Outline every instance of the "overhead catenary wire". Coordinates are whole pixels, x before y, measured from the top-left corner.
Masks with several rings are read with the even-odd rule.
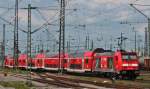
[[[35,10],[41,15],[42,19],[48,23],[49,23],[42,13],[37,9]],[[49,39],[51,39],[50,34],[51,34],[48,29],[44,29],[46,30],[46,33]],[[51,36],[55,39],[52,40],[55,41],[57,42],[57,41],[55,36]]]
[[[45,22],[47,22],[48,25],[57,26],[60,24],[53,24],[48,22],[48,21],[41,12],[40,10],[36,9],[36,10],[40,15]],[[84,27],[86,25],[82,24],[84,25],[80,24],[79,25],[69,24],[65,24],[65,26],[72,27],[81,26],[79,27]]]
[[[150,5],[146,4],[148,5],[144,4],[146,5],[142,4],[134,4],[132,5],[143,6],[150,6]]]
[[[0,19],[13,26],[15,25],[11,22],[10,22],[7,20],[1,17],[0,18]],[[48,7],[33,7],[36,9],[46,9]],[[0,8],[11,10],[15,8],[13,8],[1,7]],[[21,28],[18,29],[21,30],[23,32],[27,33],[27,31],[26,31]],[[55,17],[52,17],[52,19],[56,17],[55,16],[58,16],[56,15],[58,12],[53,16]],[[21,9],[28,9],[26,8],[18,8]],[[57,9],[53,9],[54,10],[59,10]],[[51,9],[49,9],[49,10],[53,10]],[[70,10],[69,8],[68,10]],[[75,9],[74,8],[74,10],[75,10]],[[33,33],[33,32],[32,31],[32,33]]]
[[[7,20],[1,17],[0,18],[0,19],[7,23],[8,24],[12,26],[13,26],[15,25],[11,22],[10,22]],[[27,33],[25,30],[19,27],[19,31],[20,30],[23,32]]]
[[[36,10],[40,15],[45,22],[50,23],[48,21],[40,11],[41,10],[37,9]]]
[[[144,13],[136,7],[135,8],[134,4],[130,4],[131,8],[132,7],[142,15],[147,19],[148,23],[148,34],[150,34],[150,17]],[[148,55],[146,55],[150,57],[150,35],[148,35]]]
[[[43,20],[49,24],[48,20],[47,20],[41,12],[37,9],[36,11],[40,14]],[[50,34],[49,30],[47,28],[46,31]]]
[[[13,26],[15,25],[11,22],[2,17],[2,15],[6,14],[10,9],[7,10],[3,13],[0,15],[0,19],[8,24],[11,24],[9,25]],[[21,31],[26,33],[26,31],[19,27],[18,27],[20,31],[21,29]],[[20,0],[18,3],[18,4],[22,1],[24,0]]]
[[[99,16],[103,16],[107,17],[105,16],[110,14],[107,14],[119,8],[121,6],[113,8],[112,8],[106,11],[96,13],[96,14],[88,16],[85,18],[81,18],[79,22],[83,22],[84,21],[88,18],[90,18]],[[88,23],[85,25],[92,25],[96,23],[94,23]],[[113,21],[114,22],[119,23],[119,21]],[[109,18],[109,20],[110,20],[110,19]],[[103,23],[104,23],[104,22],[103,21]],[[112,21],[111,21],[111,22],[112,22]]]
[[[6,14],[6,13],[8,13],[9,11],[12,10],[12,9],[9,9],[8,7],[6,11],[4,11],[2,14],[0,14],[0,17]],[[18,1],[18,4],[21,3],[23,0]],[[13,9],[14,5],[13,6],[11,6]],[[0,7],[1,8],[1,7]],[[4,9],[4,8],[3,8]],[[6,9],[6,8],[5,8]]]
[[[45,23],[40,26],[40,27],[33,30],[32,33],[34,33],[40,30],[44,27],[48,25],[49,25],[46,21]],[[52,22],[49,22],[51,19],[48,20],[49,23],[53,23],[57,21],[59,21],[60,18],[63,18],[61,17],[57,18],[57,19],[50,21]],[[74,12],[74,11],[67,13],[66,16]],[[53,19],[53,18],[52,17],[52,19]]]
[[[108,13],[113,11],[119,8],[120,10],[120,6],[118,7],[116,7],[103,12],[99,13],[99,12],[93,15],[89,16],[86,17],[89,18],[90,18],[98,16],[105,16],[106,18],[106,15],[110,15]],[[95,23],[88,23],[85,25],[94,25],[95,27]],[[81,22],[85,21],[85,18],[82,18],[81,17],[80,22],[83,21]],[[116,22],[114,23],[121,23],[118,21],[111,21],[112,23]],[[98,24],[98,26],[101,26],[103,24]],[[130,14],[129,12],[129,16],[132,15],[134,14]],[[105,24],[104,21],[103,23]],[[119,18],[118,16],[117,18]],[[113,17],[113,19],[114,19],[114,18]],[[109,20],[110,20],[110,19],[109,18]]]
[[[57,21],[62,18],[63,18],[63,16],[59,18],[50,22],[50,23],[48,23],[51,19],[51,18],[48,20],[46,20],[46,23],[45,23],[38,28],[31,32],[32,33],[34,33],[46,26],[49,25],[49,24]],[[73,9],[73,12],[77,10],[75,9]],[[71,14],[69,13],[65,15]],[[58,11],[56,14],[59,13]],[[55,14],[54,18],[56,16]],[[65,10],[66,10],[66,9],[65,8]],[[38,11],[39,13],[39,10]],[[53,19],[53,18],[52,17],[52,19]]]
[[[42,16],[43,20],[46,20],[44,21],[48,22],[42,13],[38,10],[37,10],[40,15]],[[48,29],[46,29],[46,30],[48,37],[50,33]],[[58,26],[58,24],[50,24],[48,25]],[[67,25],[64,26],[75,26],[75,25],[67,24]],[[83,25],[77,25],[78,26],[85,26]],[[78,35],[78,37],[79,37],[79,36]],[[79,39],[80,41],[80,38]]]

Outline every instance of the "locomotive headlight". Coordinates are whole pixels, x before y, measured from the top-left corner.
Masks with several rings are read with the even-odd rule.
[[[137,64],[122,64],[122,66],[130,66],[137,67],[139,65]]]
[[[138,64],[132,64],[132,66],[138,66]]]
[[[128,64],[122,64],[122,66],[128,66]]]

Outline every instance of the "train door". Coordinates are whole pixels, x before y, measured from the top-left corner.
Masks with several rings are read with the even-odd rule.
[[[120,67],[119,66],[118,60],[119,62],[118,56],[115,56],[115,61],[114,62],[115,68],[116,70]]]
[[[66,59],[63,59],[63,68],[67,68],[67,63],[68,59],[64,58]]]
[[[107,65],[108,69],[113,69],[113,58],[111,57],[110,56],[107,60]]]
[[[43,66],[43,59],[39,59],[38,58],[37,63],[38,68],[42,68]]]
[[[84,61],[84,67],[86,70],[91,69],[90,63],[90,59],[89,58],[85,58]]]
[[[96,58],[96,62],[95,60],[96,64],[95,62],[95,68],[96,70],[100,68],[101,60],[101,58]]]
[[[101,68],[102,70],[106,70],[107,68],[107,57],[103,56],[102,55],[101,62]]]

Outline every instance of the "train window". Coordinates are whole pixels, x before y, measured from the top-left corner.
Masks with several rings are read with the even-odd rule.
[[[56,64],[45,64],[45,67],[56,68],[58,68],[58,65]]]
[[[122,55],[122,59],[129,59],[129,56],[127,55]]]
[[[42,59],[38,59],[37,62],[38,63],[42,63]]]
[[[113,58],[111,57],[110,56],[107,60],[107,64],[108,68],[112,69],[113,67]]]
[[[82,65],[80,64],[71,64],[70,67],[72,69],[82,69]]]
[[[63,63],[67,63],[67,59],[65,59],[64,58]]]
[[[28,66],[34,67],[36,65],[32,63],[28,63]]]
[[[40,60],[40,59],[38,59],[37,61],[39,64]]]
[[[102,60],[98,58],[97,57],[96,62],[95,68],[100,68],[100,60]]]
[[[131,59],[137,59],[137,56],[135,55],[122,55],[122,59],[130,60]]]
[[[86,64],[88,64],[88,58],[86,58],[85,61]]]

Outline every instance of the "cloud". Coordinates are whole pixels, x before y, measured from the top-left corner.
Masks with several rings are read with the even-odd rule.
[[[20,21],[24,23],[27,23],[28,15],[27,11],[25,10],[21,11],[19,11],[19,15],[18,16]]]
[[[96,4],[104,4],[108,3],[115,4],[120,4],[128,1],[126,0],[121,1],[123,0],[94,0],[92,1]]]
[[[144,19],[145,21],[145,18],[131,7],[130,8],[129,3],[136,1],[134,0],[66,0],[68,1],[66,9],[74,8],[78,10],[68,15],[66,15],[66,24],[77,24],[75,25],[84,24],[91,24],[93,25],[88,25],[85,32],[90,32],[91,30],[91,39],[96,40],[93,38],[97,38],[98,35],[92,34],[93,29],[97,33],[101,32],[103,33],[104,39],[105,40],[107,41],[109,36],[114,36],[114,38],[120,36],[120,32],[124,32],[128,35],[130,27],[131,26],[126,25],[122,25],[118,22],[122,21],[126,21],[137,22],[134,20],[138,20],[140,21]],[[44,0],[46,1],[40,0],[36,0],[32,2],[32,6],[45,7],[49,6],[53,6],[57,5],[58,7],[58,2],[51,0]],[[33,11],[32,14],[32,24],[34,28],[38,28],[40,26],[45,22],[42,18],[37,11]],[[47,20],[51,18],[56,19],[60,18],[59,17],[59,13],[54,17],[56,18],[53,17],[57,11],[51,11],[41,10],[41,12]],[[25,25],[27,28],[27,11],[25,11],[19,10],[19,14],[20,22],[19,24]],[[138,32],[140,34],[144,36],[144,29],[147,25],[146,23],[144,24],[132,24]],[[141,10],[149,16],[150,16],[149,10],[148,10],[150,7],[135,6]],[[150,0],[139,0],[135,3],[140,4],[146,4],[150,3]],[[67,29],[72,29],[70,32],[66,31],[66,35],[70,34],[74,34],[76,30],[75,30],[66,26]],[[28,2],[26,1],[24,1],[18,6],[27,7]],[[9,15],[4,16],[5,18],[8,17],[7,19],[14,16],[14,12],[10,13],[9,14]],[[4,6],[1,4],[6,4],[6,7],[8,3],[7,3],[3,0],[1,0],[0,6]],[[83,39],[80,40],[84,42],[84,37],[86,37],[81,34],[80,35],[83,36]],[[67,14],[71,11],[67,10],[66,11]],[[131,36],[134,36],[133,33],[131,33]],[[9,4],[15,4],[9,2]],[[38,32],[40,33],[38,34],[43,34],[43,33]],[[56,31],[56,29],[54,28],[55,29],[51,28]],[[56,34],[54,33],[52,32],[52,34]],[[5,3],[1,2],[4,1]],[[46,35],[43,35],[43,36],[44,37]]]
[[[88,5],[89,8],[91,8],[95,9],[102,6],[105,6],[106,9],[109,9],[113,7],[118,6],[122,4],[126,4],[130,2],[127,0],[87,0],[89,1],[85,3],[84,1],[84,4]]]
[[[141,35],[143,35],[146,27],[147,27],[147,24],[141,24],[141,25],[136,27],[135,30]]]
[[[120,11],[122,12],[118,12],[118,14],[116,16],[115,21],[127,21],[125,20],[129,19],[129,15],[130,15],[129,11]]]
[[[94,17],[90,17],[92,18],[88,18],[84,21],[89,24],[92,23],[96,23],[94,22],[98,19]]]

